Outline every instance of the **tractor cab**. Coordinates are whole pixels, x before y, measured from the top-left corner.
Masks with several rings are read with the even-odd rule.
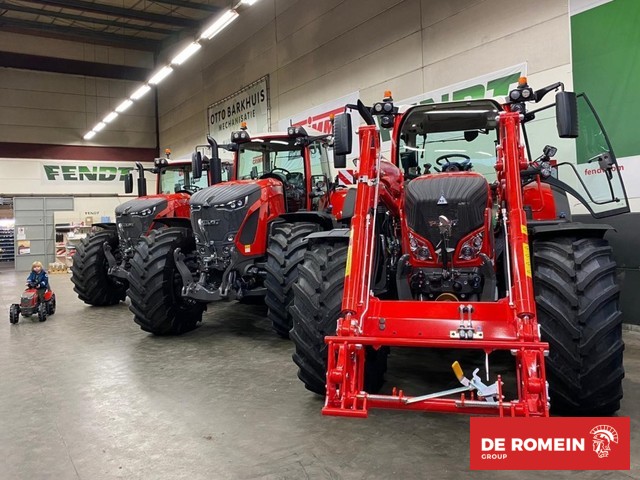
[[[282,184],[285,200],[284,205],[287,212],[291,213],[301,210],[317,210],[320,199],[326,195],[330,170],[327,149],[327,135],[307,127],[293,126],[289,127],[286,133],[271,133],[252,138],[245,125],[241,130],[233,133],[230,148],[236,153],[235,170],[235,178],[239,180],[258,180],[271,178]]]

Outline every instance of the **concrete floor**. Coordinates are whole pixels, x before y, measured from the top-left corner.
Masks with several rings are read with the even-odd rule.
[[[0,479],[191,479],[425,479],[542,479],[640,479],[640,332],[627,332],[625,395],[620,415],[632,417],[631,472],[469,472],[468,416],[373,410],[367,420],[320,416],[321,400],[306,391],[297,379],[290,342],[275,338],[264,318],[265,308],[222,303],[208,311],[200,329],[178,338],[155,338],[136,327],[125,304],[109,308],[92,308],[77,300],[67,275],[51,275],[51,282],[58,297],[58,312],[45,323],[22,318],[17,326],[8,323],[8,306],[18,298],[26,274],[0,270],[0,300],[5,323],[0,332]],[[415,386],[416,370],[405,352],[390,356],[389,387],[398,381],[411,394],[427,393]]]

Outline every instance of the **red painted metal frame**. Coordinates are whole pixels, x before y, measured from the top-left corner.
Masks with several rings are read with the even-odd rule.
[[[523,206],[520,172],[527,164],[520,138],[520,117],[518,113],[506,111],[499,116],[500,142],[496,167],[499,182],[497,201],[504,206],[503,212],[508,226],[508,245],[511,261],[511,296],[495,302],[431,302],[380,300],[370,293],[370,284],[374,247],[374,222],[375,206],[381,198],[379,194],[379,136],[375,126],[360,127],[360,159],[357,176],[357,194],[348,253],[342,308],[345,315],[338,320],[336,335],[325,337],[328,347],[327,390],[323,414],[365,418],[371,407],[429,411],[520,416],[548,416],[549,412],[544,364],[544,356],[550,347],[540,339],[536,315],[525,214]],[[384,346],[479,349],[488,353],[494,350],[510,350],[515,356],[518,398],[507,402],[502,398],[501,379],[498,377],[499,399],[493,403],[463,396],[457,398],[436,398],[408,403],[404,392],[394,390],[393,395],[373,395],[364,391],[365,345],[377,348]],[[461,305],[472,306],[474,328],[483,335],[472,340],[452,338],[451,333],[456,331],[461,322]]]

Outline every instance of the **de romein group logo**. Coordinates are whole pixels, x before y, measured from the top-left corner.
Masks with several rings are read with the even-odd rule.
[[[593,437],[593,450],[598,456],[598,458],[603,458],[608,457],[612,444],[618,444],[619,439],[617,431],[609,425],[602,424],[595,427],[589,432]]]
[[[472,417],[470,421],[470,469],[475,470],[628,470],[630,466],[630,419],[626,417],[596,418],[591,417],[511,418]]]

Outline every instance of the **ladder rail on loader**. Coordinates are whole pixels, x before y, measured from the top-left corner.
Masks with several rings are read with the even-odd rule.
[[[326,399],[322,414],[366,418],[369,407],[509,416],[549,416],[549,402],[544,360],[550,344],[541,341],[536,312],[520,172],[528,167],[520,137],[520,113],[506,110],[498,115],[500,141],[497,150],[498,195],[507,232],[507,248],[509,277],[507,297],[494,302],[429,302],[398,300],[381,300],[371,294],[370,283],[375,244],[373,228],[378,200],[380,148],[378,131],[373,124],[359,128],[360,157],[357,173],[357,197],[351,228],[342,306],[343,316],[339,317],[336,334],[325,338],[328,348]],[[482,397],[481,385],[465,379],[458,364],[454,364],[454,370],[464,387],[429,395],[412,397],[394,389],[392,395],[370,394],[363,390],[365,353],[366,344],[376,348],[391,346],[482,350],[487,354],[495,350],[509,350],[516,358],[517,399],[503,400],[502,383],[499,375],[492,391],[493,396]],[[456,399],[440,397],[460,393]]]

